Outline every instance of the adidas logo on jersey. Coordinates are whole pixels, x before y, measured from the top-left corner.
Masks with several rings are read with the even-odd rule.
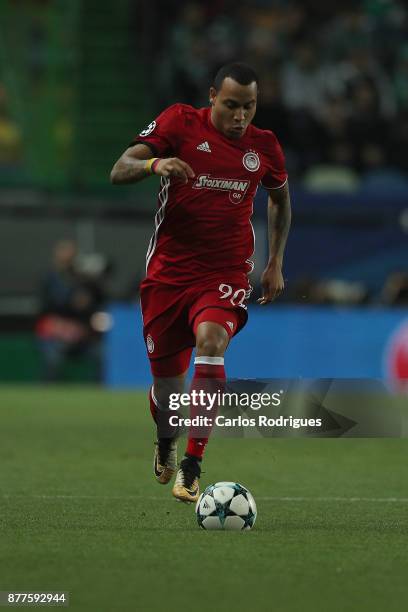
[[[198,150],[211,153],[211,149],[207,141],[204,141],[204,142],[200,144],[197,146],[197,150]]]
[[[226,321],[227,324],[230,328],[232,332],[234,329],[234,323],[230,321]]]

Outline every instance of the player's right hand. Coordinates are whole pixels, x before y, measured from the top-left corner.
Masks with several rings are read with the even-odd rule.
[[[173,176],[178,177],[182,179],[184,183],[188,183],[189,178],[194,178],[195,174],[191,167],[187,163],[176,157],[171,158],[165,158],[156,163],[154,170],[155,174],[166,177]]]

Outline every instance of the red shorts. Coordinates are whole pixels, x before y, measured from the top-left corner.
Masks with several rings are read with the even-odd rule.
[[[203,320],[215,321],[223,325],[231,337],[243,328],[247,320],[247,310],[246,303],[252,289],[245,274],[241,273],[232,275],[227,272],[216,280],[207,281],[189,286],[180,286],[158,283],[145,279],[141,285],[140,293],[143,322],[143,331],[149,359],[154,360],[173,355],[187,348],[195,346],[195,330],[204,310],[211,309]]]

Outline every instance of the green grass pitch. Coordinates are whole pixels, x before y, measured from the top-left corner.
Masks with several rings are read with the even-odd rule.
[[[215,439],[210,442],[204,465],[203,486],[219,480],[236,480],[250,488],[258,504],[258,520],[252,532],[205,532],[197,527],[193,507],[174,502],[170,488],[156,484],[151,473],[153,430],[144,393],[112,392],[90,388],[0,388],[0,590],[34,591],[61,590],[70,591],[70,609],[89,612],[244,610],[291,612],[388,612],[406,610],[408,603],[408,516],[407,439]]]

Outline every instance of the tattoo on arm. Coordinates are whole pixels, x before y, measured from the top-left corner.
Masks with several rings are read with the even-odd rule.
[[[124,184],[137,182],[148,176],[148,174],[145,169],[146,161],[137,159],[124,155],[116,162],[111,174],[111,180],[113,184]]]
[[[137,182],[152,174],[145,170],[146,160],[153,157],[151,149],[147,146],[143,144],[138,144],[125,151],[114,165],[111,172],[110,179],[113,184],[125,184]]]

